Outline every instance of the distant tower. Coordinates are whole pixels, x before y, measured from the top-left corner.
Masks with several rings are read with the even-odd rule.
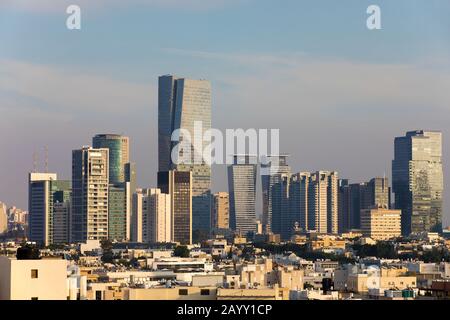
[[[249,232],[256,232],[256,190],[257,168],[256,156],[246,155],[234,155],[234,165],[228,166],[229,203],[230,209],[230,228],[238,232],[243,235],[245,235]]]
[[[89,147],[84,147],[78,150],[73,150],[72,155],[72,213],[71,226],[72,230],[71,235],[72,237],[71,242],[84,242],[87,240],[99,240],[108,238],[108,193],[109,168],[108,164],[109,154],[109,149],[105,148],[100,149],[96,149]]]
[[[190,133],[191,138],[195,140],[194,129],[195,122],[201,123],[202,127],[200,134],[204,137],[205,132],[211,128],[211,83],[206,80],[196,80],[184,78],[178,78],[172,75],[159,76],[158,101],[158,172],[167,172],[171,170],[192,171],[192,188],[193,216],[192,226],[195,231],[209,232],[211,225],[211,166],[201,158],[197,152],[192,152],[190,163],[177,164],[173,163],[171,155],[173,149],[179,141],[171,141],[172,133],[179,128]],[[203,139],[203,146],[209,145],[209,141]],[[180,142],[184,137],[180,131]]]
[[[407,132],[405,136],[395,138],[395,155],[392,164],[392,179],[393,191],[395,194],[395,205],[396,209],[401,209],[402,234],[406,236],[412,233],[428,231],[442,231],[443,183],[442,150],[442,133],[439,131],[430,131],[419,130]]]

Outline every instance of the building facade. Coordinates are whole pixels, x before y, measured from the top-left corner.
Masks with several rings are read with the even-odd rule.
[[[28,204],[29,210],[29,240],[42,245],[47,246],[54,243],[54,231],[61,226],[56,223],[60,222],[58,213],[55,222],[54,206],[55,202],[63,202],[67,204],[70,199],[70,181],[57,180],[57,174],[53,173],[29,173],[29,183]]]
[[[109,239],[119,241],[126,241],[130,239],[130,230],[131,210],[130,195],[131,191],[129,182],[123,182],[125,183],[109,184],[108,191],[109,192],[108,199],[108,235]]]
[[[100,240],[108,238],[108,215],[109,205],[108,201],[109,185],[109,148],[96,149],[89,147],[82,147],[84,148],[72,151],[72,199],[71,222],[71,242],[85,242],[88,240]]]
[[[209,159],[204,159],[202,143],[209,145],[208,137],[203,134],[211,128],[211,85],[209,81],[178,78],[171,75],[159,76],[158,125],[158,172],[167,172],[171,170],[192,171],[192,223],[193,229],[209,233],[211,224],[210,220],[211,214],[211,170]],[[200,125],[199,132],[194,132],[195,125]],[[172,134],[176,132],[172,141]],[[173,152],[176,159],[172,159]]]
[[[384,177],[376,177],[367,182],[349,184],[347,179],[340,180],[339,183],[339,232],[347,232],[353,229],[361,229],[361,210],[367,209],[376,206],[390,208],[391,203],[391,199],[390,195],[391,191],[389,184],[388,178]]]
[[[233,230],[245,235],[249,232],[256,232],[256,188],[257,170],[256,157],[245,155],[236,155],[234,158],[234,164],[229,166],[228,167],[228,179],[230,206],[230,228]]]
[[[395,208],[402,210],[402,235],[408,235],[411,233],[415,233],[427,231],[442,231],[442,209],[443,203],[442,199],[443,189],[442,148],[442,133],[438,131],[430,131],[419,130],[407,132],[405,136],[395,138],[395,154],[392,164],[393,191],[395,194]]]
[[[161,192],[169,195],[171,200],[170,201],[172,229],[171,231],[172,241],[184,244],[192,244],[193,202],[193,191],[192,187],[193,181],[193,174],[189,171],[182,171],[172,170],[167,172],[158,172],[158,187],[161,191]]]
[[[401,236],[401,210],[390,209],[386,207],[378,206],[380,207],[375,207],[361,210],[361,230],[364,236],[369,237],[375,240],[387,240],[396,238]]]
[[[171,198],[170,194],[162,193],[160,189],[154,188],[156,189],[150,189],[149,195],[148,206],[148,211],[149,215],[148,222],[148,226],[149,242],[154,243],[168,243],[172,241],[172,219],[171,202]]]
[[[275,185],[281,182],[282,177],[286,175],[290,176],[291,170],[287,162],[288,155],[271,155],[266,157],[266,161],[262,161],[265,163],[261,163],[261,170],[265,170],[264,174],[261,175],[262,195],[263,205],[262,218],[262,222],[265,232],[272,232],[272,200],[273,198],[272,193]],[[277,223],[275,221],[275,226]]]
[[[92,142],[94,148],[98,149],[105,148],[109,149],[109,183],[116,184],[125,182],[125,166],[129,161],[129,138],[127,137],[115,134],[100,134],[93,137]]]
[[[221,229],[229,229],[230,226],[229,221],[229,194],[226,192],[220,192],[215,194],[214,195],[213,215],[212,220],[212,228]]]

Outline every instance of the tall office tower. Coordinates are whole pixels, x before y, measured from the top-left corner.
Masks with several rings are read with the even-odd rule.
[[[255,156],[243,155],[235,155],[233,165],[228,166],[228,180],[229,192],[230,214],[230,228],[244,235],[245,235],[249,232],[256,232],[256,189],[257,167],[257,160]]]
[[[170,195],[165,193],[161,193],[160,189],[154,188],[156,189],[150,189],[148,204],[148,241],[152,243],[167,243],[171,242],[172,238],[171,207],[171,199]]]
[[[270,192],[271,216],[272,224],[271,231],[276,234],[280,235],[281,239],[285,240],[289,240],[293,234],[294,230],[295,219],[295,215],[290,213],[289,202],[289,193],[290,173],[284,173],[282,174],[277,174],[275,179],[277,182],[272,185]]]
[[[308,196],[311,173],[307,172],[300,172],[291,176],[291,179],[289,187],[289,210],[293,220],[294,224],[298,225],[301,230],[305,232],[309,230],[308,217]]]
[[[0,202],[0,234],[7,232],[8,228],[8,218],[7,213],[6,206],[4,203]]]
[[[405,136],[395,138],[395,154],[392,166],[393,191],[395,194],[395,207],[402,210],[402,234],[406,236],[412,233],[427,231],[442,231],[441,221],[442,217],[443,174],[442,163],[442,133],[438,131],[430,131],[419,130],[407,132]]]
[[[269,155],[266,162],[261,164],[261,170],[265,170],[267,174],[261,175],[262,194],[263,206],[262,221],[265,232],[271,232],[272,224],[272,189],[274,185],[280,182],[281,177],[285,174],[290,175],[292,171],[287,163],[287,157],[290,155]]]
[[[72,151],[72,189],[71,232],[71,242],[85,242],[88,240],[100,240],[108,238],[108,208],[109,154],[109,149],[105,148],[97,149],[89,147],[84,147],[81,149]]]
[[[170,194],[171,204],[170,202],[172,228],[171,233],[173,242],[178,242],[184,244],[192,244],[193,196],[193,174],[189,171],[182,171],[172,170],[167,172],[158,172],[158,187],[162,193]]]
[[[60,243],[66,243],[66,244],[70,242],[70,221],[71,199],[71,189],[70,187],[71,181],[65,182],[65,187],[61,188],[53,193],[53,243],[59,244]],[[64,182],[60,182],[60,183],[64,185]]]
[[[203,147],[201,145],[204,133],[211,128],[211,85],[209,81],[178,78],[171,75],[159,77],[158,124],[158,172],[167,172],[171,170],[184,171],[192,171],[192,220],[193,230],[210,231],[211,201],[211,168],[202,156]],[[172,149],[178,145],[179,153],[173,152],[181,157],[176,161],[172,157]],[[171,135],[176,129],[180,129],[179,135],[177,135],[178,141],[171,141]],[[201,128],[198,133],[194,135],[194,126],[196,122],[201,124]],[[210,145],[210,137],[203,140],[203,146]],[[186,149],[190,149],[190,156],[186,156]],[[187,137],[186,132],[188,132],[191,140]],[[181,161],[182,153],[185,160]],[[199,148],[194,148],[194,143]],[[190,142],[190,146],[185,146]]]
[[[323,171],[318,171],[311,174],[308,193],[308,230],[314,230],[320,233],[338,233],[338,176],[337,172]]]
[[[129,164],[129,138],[127,137],[115,134],[98,134],[92,138],[93,148],[99,149],[104,148],[109,149],[109,183],[114,184],[121,183],[125,182],[125,167],[128,162]]]
[[[338,232],[341,233],[346,232],[351,229],[350,216],[350,194],[349,179],[339,179],[338,182]]]
[[[29,240],[45,246],[54,243],[54,230],[55,226],[54,215],[54,196],[59,190],[70,194],[70,181],[62,181],[57,180],[57,174],[53,173],[29,173],[29,192],[28,196],[29,216]]]
[[[364,236],[366,236],[378,241],[379,240],[387,240],[395,238],[401,236],[401,210],[396,210],[390,209],[386,206],[375,206],[371,208],[361,210],[361,230]]]
[[[130,228],[131,212],[130,195],[131,191],[129,182],[123,182],[125,183],[109,184],[108,193],[109,191],[108,200],[108,238],[112,240],[122,241],[126,241],[130,239]]]
[[[391,204],[391,190],[389,186],[389,182],[387,177],[377,177],[372,179],[367,183],[368,201],[370,206],[380,206],[386,208],[390,208]]]
[[[213,211],[212,223],[212,227],[216,229],[229,229],[230,226],[229,221],[229,194],[226,192],[219,192],[214,195],[214,203],[212,213]]]

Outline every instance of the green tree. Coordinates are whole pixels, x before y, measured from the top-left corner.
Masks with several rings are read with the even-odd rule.
[[[177,246],[174,250],[174,256],[179,257],[185,258],[189,257],[190,252],[187,246],[181,245],[182,246]]]
[[[113,262],[113,258],[112,243],[109,239],[105,239],[100,242],[102,250],[102,255],[101,259],[103,263],[111,263]]]

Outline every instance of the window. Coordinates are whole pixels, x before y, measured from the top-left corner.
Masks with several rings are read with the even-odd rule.
[[[32,269],[31,272],[31,278],[33,279],[37,279],[38,277],[38,270],[36,269]]]
[[[38,297],[31,297],[31,300],[38,300]]]
[[[200,295],[201,294],[203,296],[210,295],[210,290],[208,289],[201,289]]]
[[[188,295],[188,289],[179,289],[179,295]]]
[[[96,300],[102,300],[102,291],[97,290],[96,293]]]

